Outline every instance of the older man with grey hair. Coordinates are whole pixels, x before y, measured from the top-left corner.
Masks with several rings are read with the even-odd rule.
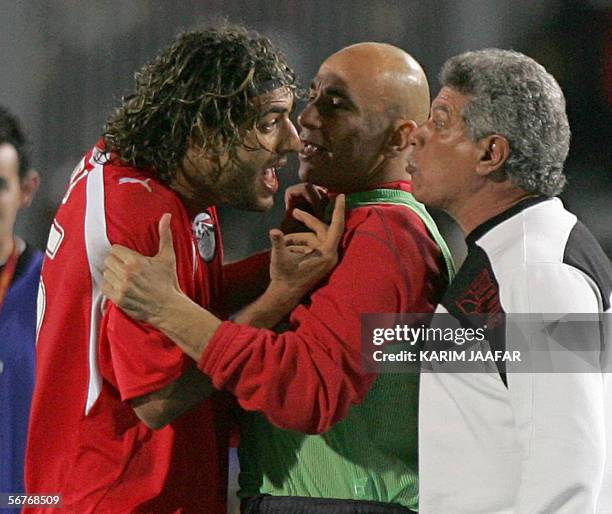
[[[592,372],[544,373],[533,360],[521,367],[505,361],[505,350],[517,346],[509,316],[513,313],[549,313],[555,321],[564,320],[568,313],[594,313],[599,320],[610,310],[612,278],[609,261],[592,235],[555,197],[565,185],[563,166],[569,147],[570,134],[563,93],[554,78],[543,67],[525,55],[511,51],[491,49],[457,55],[445,63],[441,73],[442,89],[432,104],[430,119],[413,134],[411,160],[414,194],[421,202],[443,209],[455,218],[467,236],[468,256],[437,310],[467,326],[476,324],[474,314],[497,321],[496,338],[482,343],[479,350],[502,349],[501,353],[481,351],[480,356],[493,356],[492,361],[473,365],[467,373],[455,373],[458,368],[446,363],[432,366],[421,375],[420,406],[420,513],[575,513],[612,512],[610,382],[604,362],[607,348],[604,330],[571,341],[571,349],[599,349]],[[552,348],[556,343],[548,332],[526,335],[527,348],[543,341]]]

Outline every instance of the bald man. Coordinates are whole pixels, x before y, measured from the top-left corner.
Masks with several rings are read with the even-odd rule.
[[[291,330],[283,333],[221,320],[189,301],[170,281],[159,281],[159,277],[173,272],[171,253],[163,247],[159,258],[145,258],[119,247],[113,250],[106,289],[108,296],[135,317],[148,321],[168,334],[210,376],[216,388],[231,392],[247,412],[240,447],[243,513],[405,513],[417,508],[418,494],[417,457],[417,374],[368,374],[361,368],[361,313],[409,312],[431,312],[439,301],[453,269],[449,253],[427,211],[412,198],[405,160],[411,134],[428,117],[429,93],[426,77],[418,63],[402,50],[386,44],[366,43],[345,48],[325,61],[310,86],[310,100],[299,118],[303,147],[300,153],[300,178],[327,188],[332,203],[336,193],[345,193],[348,210],[345,231],[340,245],[338,265],[314,293],[290,313]],[[326,227],[322,222],[316,235],[323,239]]]

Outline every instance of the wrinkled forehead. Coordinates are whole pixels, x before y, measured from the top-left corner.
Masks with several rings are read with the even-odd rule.
[[[259,113],[268,109],[272,106],[284,106],[286,109],[291,110],[293,106],[294,98],[294,94],[293,90],[286,86],[282,86],[254,97],[254,104]]]
[[[323,63],[311,84],[311,88],[330,94],[346,98],[361,108],[372,107],[379,102],[380,87],[374,73],[366,67],[358,63],[332,57]]]
[[[351,89],[351,83],[333,69],[322,66],[310,84],[310,88],[315,90],[324,89],[326,90],[331,88],[335,91],[341,91],[345,93],[350,93]]]
[[[444,86],[433,101],[431,107],[431,112],[442,112],[447,114],[450,116],[462,117],[465,108],[469,102],[471,97],[459,91],[448,86]]]

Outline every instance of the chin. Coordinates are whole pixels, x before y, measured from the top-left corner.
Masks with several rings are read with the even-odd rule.
[[[266,195],[257,196],[252,198],[243,208],[247,210],[259,212],[264,212],[269,210],[273,208],[274,204],[274,195],[270,195],[266,194]]]
[[[411,192],[415,199],[422,203],[425,203],[426,197],[426,189],[418,181],[414,181],[414,176],[411,181]]]
[[[412,193],[415,199],[423,204],[428,207],[439,209],[443,209],[443,205],[435,195],[427,194],[427,190],[412,187]]]
[[[309,182],[312,182],[313,180],[317,180],[320,176],[325,174],[325,170],[315,167],[310,163],[300,163],[300,168],[299,166],[298,174],[301,180]]]
[[[255,211],[264,212],[269,210],[273,208],[274,204],[274,198],[272,197],[268,197],[270,198],[264,199],[259,201],[255,209],[254,208]]]
[[[414,186],[414,183],[411,188],[411,192],[415,199],[418,201],[422,203],[424,203],[424,198],[422,194],[421,193],[422,191],[418,188]]]
[[[261,189],[257,191],[253,190],[249,192],[244,191],[238,192],[241,194],[236,194],[226,198],[222,203],[229,205],[237,210],[263,212],[269,210],[274,206],[274,196],[271,192]]]
[[[324,187],[329,187],[329,180],[325,180],[326,174],[324,170],[317,169],[309,166],[305,167],[303,165],[299,167],[298,175],[301,181],[317,185]]]
[[[299,178],[302,182],[309,182],[309,177],[311,173],[312,169],[311,167],[301,164],[298,170],[298,174]]]

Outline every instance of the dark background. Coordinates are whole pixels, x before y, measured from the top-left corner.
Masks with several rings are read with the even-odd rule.
[[[573,137],[566,169],[570,181],[562,199],[593,231],[608,253],[612,256],[612,228],[610,212],[612,165],[611,117],[612,109],[612,5],[610,1],[508,0],[442,0],[438,1],[396,0],[284,0],[197,0],[159,1],[95,0],[0,0],[0,101],[21,117],[33,140],[34,164],[43,177],[42,187],[32,207],[19,218],[17,232],[39,247],[44,247],[49,225],[73,167],[100,135],[104,121],[121,96],[130,89],[134,72],[166,45],[178,31],[210,23],[222,17],[248,25],[273,39],[284,51],[306,85],[326,57],[344,46],[361,41],[384,41],[401,47],[413,54],[429,74],[433,99],[439,88],[436,76],[445,59],[462,51],[492,46],[517,49],[535,58],[554,74],[565,91]],[[221,211],[228,260],[238,258],[267,244],[265,229],[278,223],[282,208],[280,200],[275,210],[265,214],[244,213],[225,208]],[[460,260],[463,250],[461,236],[446,219],[441,221]],[[283,186],[297,181],[295,158],[281,176]]]

